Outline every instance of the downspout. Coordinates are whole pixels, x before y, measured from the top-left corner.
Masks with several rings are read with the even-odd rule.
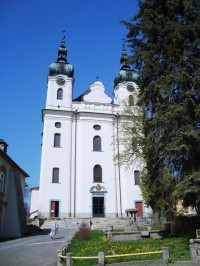
[[[118,210],[118,195],[117,191],[118,193],[117,179],[118,175],[117,177],[117,167],[115,163],[115,169],[114,167],[115,175],[115,204],[116,208],[115,206],[116,217],[120,216],[119,215]],[[112,121],[114,121],[113,124],[113,136],[115,136],[115,127],[116,129],[115,124],[115,119]],[[117,146],[115,141],[114,142],[114,155],[116,158],[116,146]],[[113,138],[115,139],[115,137]],[[116,117],[116,114],[115,115]]]
[[[77,149],[77,117],[78,111],[77,108],[74,112],[75,116],[75,146],[74,151],[75,149],[74,164],[74,219],[76,216],[76,165]]]
[[[71,219],[72,215],[72,158],[73,160],[72,156],[70,156],[70,160],[69,165],[70,170],[69,185],[69,216]],[[72,155],[73,144],[72,146],[73,130],[73,114],[71,117],[71,137],[70,135],[71,143],[71,147],[70,151]]]
[[[119,113],[116,114],[117,120],[117,147],[118,157],[117,155],[118,161],[118,165],[119,181],[119,191],[120,207],[120,213],[122,218],[122,205],[121,190],[121,171],[119,157],[119,115],[120,117]]]

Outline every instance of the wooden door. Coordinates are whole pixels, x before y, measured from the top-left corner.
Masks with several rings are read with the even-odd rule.
[[[51,201],[51,211],[50,215],[51,217],[55,217],[55,201]]]
[[[137,215],[137,217],[143,217],[143,207],[142,209],[143,205],[142,207],[142,202],[135,202],[135,206],[138,210]]]
[[[51,201],[50,218],[51,217],[59,217],[59,201]]]

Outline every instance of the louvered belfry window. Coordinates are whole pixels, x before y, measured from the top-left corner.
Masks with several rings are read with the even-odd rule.
[[[63,91],[60,87],[57,91],[57,98],[58,100],[62,100],[63,98]]]

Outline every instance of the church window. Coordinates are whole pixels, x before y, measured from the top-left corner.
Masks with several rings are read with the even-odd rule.
[[[95,165],[93,169],[93,178],[94,182],[102,182],[102,167],[99,165]]]
[[[4,172],[0,172],[0,192],[3,192],[4,188],[5,177],[5,173]]]
[[[133,95],[129,95],[129,106],[133,106],[134,104],[134,100]]]
[[[93,139],[93,151],[101,151],[101,137],[99,136],[95,136]]]
[[[60,147],[61,135],[62,134],[56,133],[54,135],[54,147]]]
[[[139,185],[140,183],[139,171],[137,170],[135,170],[134,173],[135,185]]]
[[[101,126],[99,125],[95,125],[93,126],[94,130],[101,130]]]
[[[63,91],[60,87],[57,91],[57,98],[58,100],[62,100],[63,98]]]
[[[56,122],[55,125],[56,128],[61,128],[61,123],[60,122]]]
[[[52,181],[52,183],[59,183],[59,168],[53,168]]]

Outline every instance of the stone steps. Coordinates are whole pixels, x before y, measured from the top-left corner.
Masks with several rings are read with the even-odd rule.
[[[59,228],[78,228],[82,223],[86,223],[89,227],[91,224],[91,228],[94,230],[101,230],[110,226],[113,226],[113,229],[118,229],[125,228],[128,224],[127,219],[121,218],[87,218],[83,219],[73,218],[66,218],[62,219],[56,218],[48,218],[50,219],[45,219],[40,227],[42,229],[50,229],[53,223],[56,222]],[[38,221],[35,221],[35,225],[37,222]]]
[[[113,226],[113,229],[121,229],[126,227],[128,223],[127,220],[128,219],[120,218],[91,218],[91,222],[92,222],[93,229],[98,230],[100,230],[106,228],[110,226]]]
[[[74,228],[78,228],[83,222],[89,225],[90,227],[90,219],[85,219],[69,218],[60,219],[58,218],[51,218],[44,220],[44,222],[40,228],[43,229],[50,229],[53,223],[56,222],[59,228],[70,228],[68,229]]]

